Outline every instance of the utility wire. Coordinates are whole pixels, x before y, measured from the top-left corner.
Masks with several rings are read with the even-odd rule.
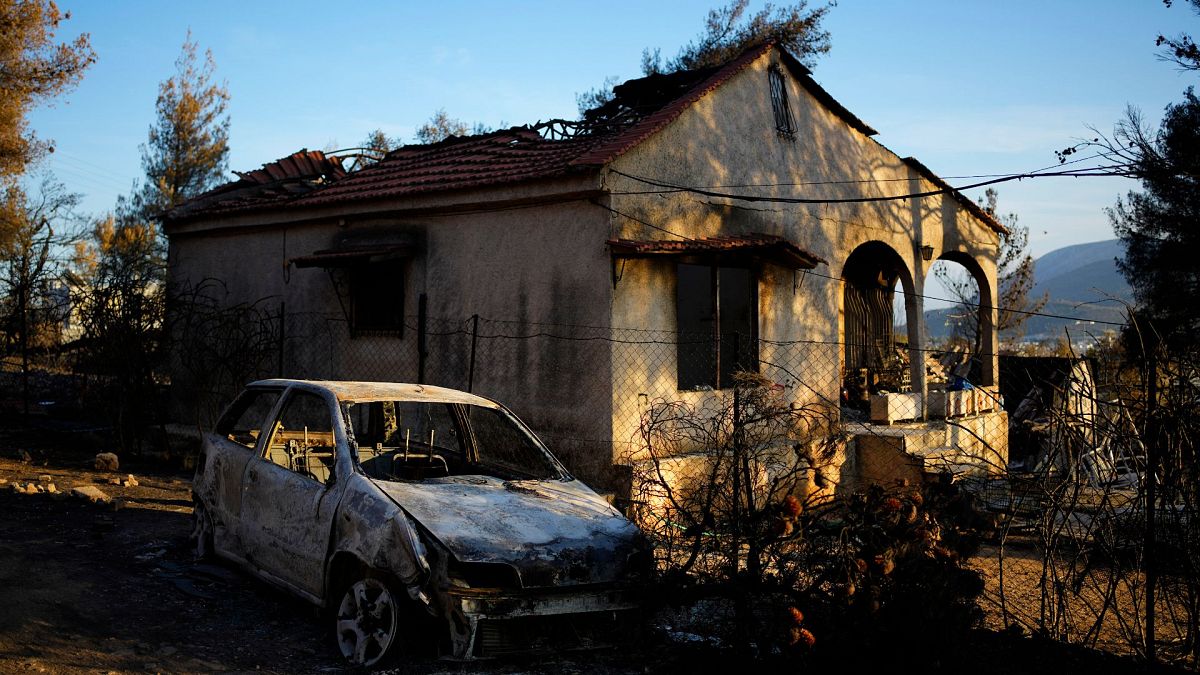
[[[927,300],[959,304],[986,310],[995,309],[1001,312],[1007,312],[1025,315],[1068,320],[1087,323],[1093,323],[1117,326],[1123,326],[1124,322],[1118,322],[1096,319],[1038,312],[974,303],[961,298],[954,299],[913,293],[904,292],[904,295],[909,295]],[[629,219],[657,230],[688,241],[694,241],[694,239],[629,215],[598,202],[591,202],[612,213]],[[846,279],[809,270],[802,270],[801,273],[806,274],[847,284],[851,283]],[[869,288],[861,285],[853,285],[858,288]]]
[[[842,198],[817,198],[783,197],[764,195],[753,195],[714,190],[693,186],[681,185],[626,173],[614,168],[609,171],[642,183],[665,189],[662,194],[686,192],[710,197],[740,201],[801,204],[869,203],[875,202],[898,201],[952,193],[1026,178],[1057,177],[1067,176],[1074,177],[1108,176],[1131,177],[1127,172],[1104,171],[1096,173],[1105,167],[1073,171],[1013,174],[956,187],[949,186],[925,191],[895,195]]]

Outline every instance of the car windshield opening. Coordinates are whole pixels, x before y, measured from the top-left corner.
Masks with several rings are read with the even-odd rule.
[[[556,464],[544,448],[521,423],[501,409],[452,403],[420,401],[372,401],[346,404],[346,416],[357,447],[358,462],[368,476],[382,480],[420,480],[462,475],[486,475],[508,480],[560,478],[561,474]]]

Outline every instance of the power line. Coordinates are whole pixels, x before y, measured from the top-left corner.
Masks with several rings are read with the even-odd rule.
[[[895,195],[872,196],[841,198],[810,198],[744,194],[714,190],[701,187],[676,184],[626,173],[614,168],[609,169],[614,173],[648,185],[663,188],[660,194],[686,192],[710,197],[740,201],[801,204],[867,203],[905,200],[952,193],[1027,178],[1056,177],[1080,177],[1103,176],[1131,177],[1128,173],[1105,170],[1105,166],[1073,171],[1012,174],[957,187],[949,186],[924,191]],[[654,190],[630,194],[655,194]]]

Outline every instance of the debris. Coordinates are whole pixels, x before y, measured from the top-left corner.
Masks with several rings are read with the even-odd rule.
[[[188,595],[201,599],[209,600],[214,599],[212,595],[201,590],[189,581],[181,578],[171,578],[170,582],[176,586],[181,591]]]
[[[53,480],[52,476],[47,474],[42,474],[44,475],[40,475],[38,479],[40,483],[49,483]]]
[[[108,503],[112,500],[108,495],[94,486],[90,485],[83,486],[72,488],[71,495],[77,498],[84,499],[92,503]]]
[[[112,477],[108,479],[108,484],[114,485],[119,487],[122,483],[121,479],[117,477]]]
[[[96,454],[95,461],[95,469],[99,471],[117,471],[119,467],[119,460],[116,454],[108,452],[104,452]]]
[[[24,494],[37,494],[39,491],[39,487],[33,483],[28,483],[25,487]]]
[[[164,548],[159,548],[134,556],[135,559],[141,561],[149,561],[164,556],[168,551]]]
[[[123,480],[119,481],[122,486],[127,487],[135,487],[139,485],[138,481],[131,473]]]
[[[56,485],[51,482],[45,485],[45,491],[49,493],[57,493],[58,491]]]

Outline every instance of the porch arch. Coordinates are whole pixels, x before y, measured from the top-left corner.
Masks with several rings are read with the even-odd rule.
[[[841,273],[842,285],[842,396],[850,403],[865,403],[868,396],[883,388],[895,391],[922,391],[924,386],[923,361],[920,357],[922,306],[911,270],[901,255],[889,245],[880,241],[868,241],[855,248],[847,258]],[[897,283],[904,291],[908,350],[908,368],[896,360],[894,301]]]
[[[937,259],[956,263],[964,268],[975,282],[978,292],[977,322],[975,327],[976,343],[972,347],[975,353],[971,355],[978,365],[978,372],[974,377],[974,384],[989,386],[996,384],[998,368],[998,337],[997,333],[998,315],[996,304],[997,292],[983,268],[973,256],[965,252],[951,250],[943,253]]]

